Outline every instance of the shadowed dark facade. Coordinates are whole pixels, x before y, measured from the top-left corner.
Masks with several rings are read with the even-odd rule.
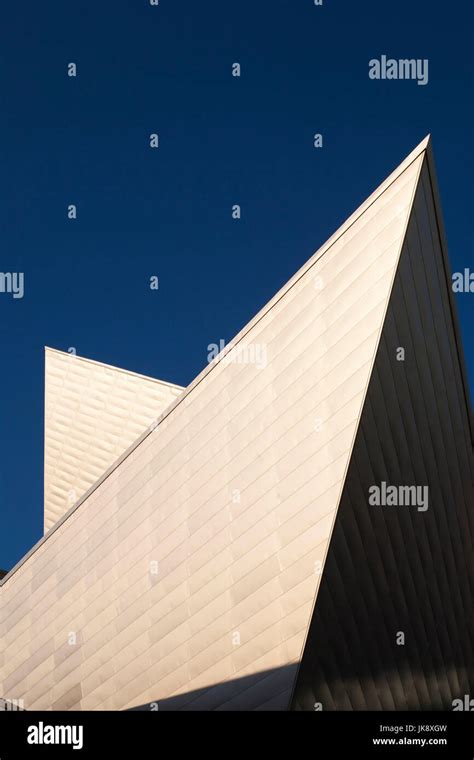
[[[440,243],[440,230],[433,198],[433,166],[425,159],[355,444],[291,705],[293,710],[451,710],[453,700],[474,692],[474,553],[473,549],[474,511],[472,431],[467,387],[464,381],[449,288],[450,277]],[[369,506],[369,488],[384,481],[394,485],[429,485],[429,508],[423,512],[412,506]],[[405,361],[397,361],[397,348],[405,348]],[[396,644],[399,632],[405,635],[405,645]]]

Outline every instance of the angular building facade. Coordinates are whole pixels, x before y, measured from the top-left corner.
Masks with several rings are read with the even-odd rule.
[[[46,356],[45,536],[0,582],[0,698],[23,701],[25,709],[340,710],[451,709],[452,700],[473,692],[473,569],[473,427],[430,143],[427,137],[186,390],[52,351]]]
[[[90,489],[99,478],[181,392],[183,388],[48,348],[45,350],[45,416],[44,529],[45,533]]]

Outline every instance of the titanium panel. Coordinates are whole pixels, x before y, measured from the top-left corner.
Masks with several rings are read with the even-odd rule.
[[[308,626],[382,328],[426,146],[425,140],[334,236],[330,239],[191,385],[129,452],[5,579],[0,590],[0,622],[5,655],[0,677],[3,696],[23,697],[26,709],[126,709],[157,701],[161,709],[228,709],[232,704],[253,709],[286,709]],[[66,646],[71,648],[71,662],[64,665]],[[265,362],[253,360],[258,345]],[[43,585],[34,587],[39,573]]]

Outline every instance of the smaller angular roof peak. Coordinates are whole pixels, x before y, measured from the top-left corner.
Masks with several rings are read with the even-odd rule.
[[[45,532],[76,503],[105,472],[183,391],[182,387],[68,353],[45,347],[45,464],[44,487],[44,526]]]

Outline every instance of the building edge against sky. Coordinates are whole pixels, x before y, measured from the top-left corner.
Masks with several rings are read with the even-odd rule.
[[[81,498],[84,494],[157,417],[183,391],[182,387],[85,359],[76,355],[45,348],[45,433],[44,518],[45,532]]]
[[[359,548],[377,531],[377,552],[367,552],[367,570],[355,589],[363,605],[392,523],[383,507],[376,512],[361,496],[373,477],[431,477],[441,452],[439,437],[428,447],[422,389],[427,389],[427,368],[436,365],[434,392],[445,390],[448,403],[435,407],[441,430],[451,435],[452,498],[456,504],[448,519],[448,481],[438,483],[442,497],[425,513],[396,513],[397,537],[405,525],[411,579],[400,569],[399,600],[404,596],[403,579],[419,588],[433,577],[437,604],[461,572],[461,588],[451,611],[461,615],[473,588],[467,560],[472,492],[472,433],[469,394],[463,366],[429,140],[425,139],[230,344],[227,350],[261,344],[267,347],[266,367],[218,358],[183,392],[174,385],[175,400],[155,409],[160,416],[95,483],[79,483],[79,501],[63,515],[59,509],[48,533],[0,583],[1,647],[1,697],[24,700],[26,709],[128,709],[158,700],[161,709],[289,709],[310,709],[319,698],[328,709],[388,709],[445,707],[468,682],[466,658],[472,651],[472,633],[467,620],[462,638],[454,630],[438,645],[436,662],[420,658],[423,614],[414,627],[417,650],[398,646],[388,627],[381,632],[385,655],[370,661],[370,630],[336,583],[339,568],[351,573],[351,555],[364,560]],[[418,428],[391,427],[388,411],[387,460],[376,460],[383,395],[392,391],[394,323],[405,335],[420,352],[424,344],[427,364],[413,368],[414,352],[397,366],[401,375],[406,371],[403,402],[412,403],[427,462],[418,459],[412,445]],[[347,657],[347,630],[324,603],[330,596],[329,578],[340,595],[337,617],[345,616],[362,648],[352,662]],[[426,569],[426,560],[438,562],[441,523],[448,532],[443,553],[457,551],[443,579]],[[409,457],[392,470],[402,437],[417,466],[410,470]],[[410,604],[391,607],[391,621],[402,628]],[[454,363],[454,380],[446,387],[441,383],[447,361]],[[408,266],[416,270],[414,298],[404,298],[410,281]],[[113,412],[122,399],[112,391],[109,424],[115,435]],[[423,527],[424,544],[409,540],[415,533],[414,519]],[[63,469],[71,471],[83,460],[72,452]],[[414,229],[427,214],[432,219],[418,239]],[[431,311],[434,316],[422,341],[419,326]],[[360,535],[365,539],[347,555],[348,540]],[[353,470],[370,450],[370,468]],[[441,680],[444,688],[427,689],[428,677]],[[333,650],[320,630],[335,631]],[[449,676],[443,681],[438,667],[449,663]],[[380,586],[375,596],[386,602],[387,587]],[[333,680],[320,678],[335,668],[341,668]],[[352,531],[355,500],[359,516]],[[425,265],[413,251],[418,244]],[[456,411],[451,429],[446,417]],[[77,360],[62,354],[70,367]],[[403,323],[404,309],[412,318]]]
[[[467,390],[457,347],[449,289],[451,279],[438,230],[432,161],[424,160],[380,342],[354,447],[315,609],[309,631],[292,703],[292,709],[314,709],[314,704],[337,710],[451,709],[471,693],[474,680],[474,622],[472,614],[474,595],[473,541],[474,527],[474,465]],[[367,494],[386,483],[403,490],[405,484],[418,484],[416,506],[367,506]]]

